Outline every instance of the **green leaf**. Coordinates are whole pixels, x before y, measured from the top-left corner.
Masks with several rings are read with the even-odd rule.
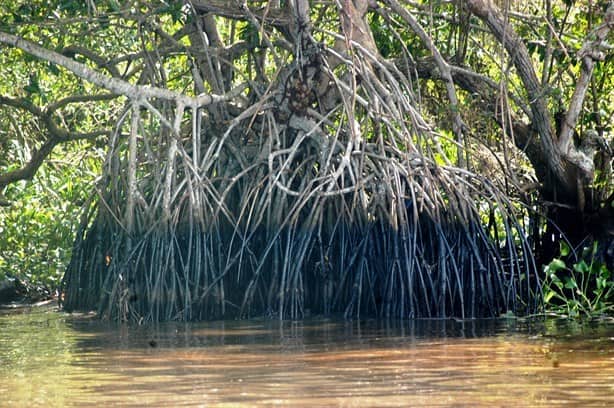
[[[600,276],[602,272],[603,266],[601,262],[593,262],[590,266],[590,274],[593,275]]]
[[[589,265],[583,260],[581,260],[581,261],[575,264],[574,264],[573,268],[575,271],[583,274],[589,272],[590,270]]]
[[[85,2],[83,2],[72,0],[65,0],[60,2],[59,7],[60,10],[64,10],[70,12],[75,12],[80,10],[84,8],[85,6]]]
[[[24,88],[24,90],[28,92],[30,94],[40,94],[41,92],[40,84],[39,83],[38,78],[35,74],[31,74],[30,77],[29,83]]]
[[[569,246],[565,241],[561,240],[559,243],[560,247],[560,253],[561,257],[565,257],[569,255],[570,251],[570,247]]]
[[[599,276],[605,280],[606,280],[610,279],[611,275],[611,272],[610,272],[605,264],[602,264],[600,265]]]
[[[562,269],[566,269],[566,265],[565,262],[560,259],[556,258],[555,258],[546,266],[545,271],[548,275],[555,273],[560,270]]]
[[[562,290],[564,286],[562,281],[557,277],[555,275],[551,275],[551,278],[554,277],[557,279],[552,279],[554,284],[558,289]]]
[[[567,289],[574,289],[578,287],[577,283],[574,278],[570,277],[565,277],[564,280],[565,282],[564,287]]]
[[[545,295],[544,297],[544,301],[545,303],[549,303],[551,299],[555,296],[555,292],[551,290],[548,290]]]
[[[56,75],[56,76],[60,74],[60,71],[56,64],[49,62],[47,66],[47,69],[51,74]]]
[[[604,278],[600,277],[596,278],[597,290],[594,291],[594,294],[597,295],[606,287],[606,281]]]
[[[121,7],[117,0],[108,0],[108,5],[110,9],[111,10],[115,12],[119,12],[121,11]]]

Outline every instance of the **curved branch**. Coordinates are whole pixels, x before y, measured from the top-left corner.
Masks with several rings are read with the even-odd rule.
[[[459,104],[450,66],[445,60],[431,38],[420,24],[411,13],[401,6],[399,2],[395,0],[386,0],[385,2],[405,21],[427,47],[432,54],[438,67],[441,76],[444,83],[450,104],[450,112],[453,118],[453,130],[459,144],[463,144],[463,134],[466,127],[459,112]],[[463,161],[462,154],[459,149],[459,154],[458,158],[459,166]]]
[[[96,64],[99,68],[103,68],[107,70],[113,77],[119,77],[121,76],[119,72],[115,66],[109,63],[109,61],[96,54],[90,50],[80,46],[75,45],[71,45],[63,49],[61,53],[68,57],[74,57],[77,53],[87,58]]]
[[[469,93],[478,95],[483,109],[491,114],[493,119],[501,128],[505,127],[506,134],[514,134],[513,141],[517,148],[524,152],[532,164],[540,180],[544,181],[545,177],[542,170],[546,168],[547,163],[532,127],[512,114],[510,121],[502,121],[496,113],[501,104],[500,87],[490,78],[462,67],[450,65],[451,74],[455,84],[460,88]],[[429,57],[411,62],[401,58],[395,61],[400,70],[414,69],[420,79],[442,80],[441,75],[433,58]],[[508,96],[531,119],[531,112],[516,95],[512,94]]]
[[[112,94],[101,94],[97,95],[74,95],[61,99],[45,108],[45,113],[50,114],[59,109],[69,104],[75,103],[90,102],[110,100],[118,97],[118,95]]]
[[[66,98],[51,105],[45,109],[42,109],[25,99],[19,98],[11,98],[0,96],[0,105],[5,105],[26,111],[37,117],[42,121],[49,132],[49,137],[39,149],[35,150],[29,162],[19,169],[0,174],[0,191],[8,184],[21,180],[31,179],[42,164],[52,151],[55,146],[61,143],[72,141],[90,139],[94,139],[100,136],[109,135],[110,131],[105,130],[83,133],[70,132],[59,127],[52,119],[52,114],[60,107],[69,103],[109,99],[117,96],[114,95],[95,95],[93,96],[75,96]],[[0,205],[8,205],[8,202],[0,197]]]
[[[199,14],[211,13],[223,17],[231,19],[246,20],[248,16],[237,6],[226,0],[192,0],[190,3]],[[258,10],[252,10],[256,18],[273,26],[286,28],[292,23],[292,17],[286,9],[273,7],[264,7]]]
[[[614,2],[611,2],[606,12],[603,23],[592,31],[588,36],[589,40],[584,43],[577,56],[581,59],[581,70],[579,78],[571,100],[569,108],[562,125],[559,137],[559,147],[563,153],[568,153],[572,144],[572,136],[582,108],[582,106],[591,80],[596,60],[603,60],[605,56],[601,50],[607,37],[614,25]]]
[[[30,160],[24,167],[6,173],[0,174],[0,190],[9,184],[21,180],[27,180],[32,178],[56,145],[68,141],[92,139],[105,135],[108,135],[112,132],[104,130],[85,133],[70,133],[63,137],[59,138],[52,134],[50,138],[38,149],[34,151]]]
[[[21,98],[11,98],[0,95],[0,105],[4,105],[9,106],[20,109],[25,110],[36,116],[43,117],[43,111],[29,100]]]
[[[506,49],[508,54],[517,70],[527,92],[536,130],[540,136],[540,142],[550,170],[563,185],[567,185],[568,181],[563,164],[561,152],[555,141],[555,136],[552,126],[551,116],[547,108],[544,91],[539,82],[526,46],[511,26],[503,17],[492,1],[488,0],[468,0],[467,3],[471,11],[487,25],[495,37]]]
[[[138,100],[154,98],[181,103],[186,106],[196,106],[201,107],[231,99],[239,94],[245,89],[247,85],[242,85],[225,95],[203,94],[196,97],[192,97],[166,89],[148,86],[134,85],[116,78],[109,77],[91,69],[86,65],[73,60],[53,51],[44,48],[22,38],[0,31],[0,43],[4,43],[20,49],[34,56],[61,66],[82,78],[113,93],[126,96],[133,100]]]

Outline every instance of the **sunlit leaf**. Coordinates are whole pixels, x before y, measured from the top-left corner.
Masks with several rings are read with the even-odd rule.
[[[555,293],[555,292],[551,290],[547,290],[545,295],[544,298],[544,302],[548,303],[554,297]]]
[[[568,277],[566,277],[562,280],[564,280],[564,287],[567,289],[574,289],[578,287],[577,283],[574,278]]]
[[[565,262],[560,259],[556,258],[555,258],[547,265],[545,269],[546,273],[550,274],[555,273],[560,270],[566,268],[566,266]]]

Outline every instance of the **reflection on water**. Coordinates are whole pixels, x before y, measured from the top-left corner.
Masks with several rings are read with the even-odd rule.
[[[295,406],[558,406],[569,403],[580,406],[614,406],[614,323],[574,324],[560,321],[522,322],[511,320],[458,322],[452,321],[384,322],[317,319],[298,322],[281,322],[264,320],[162,324],[155,327],[138,327],[104,323],[91,318],[67,315],[47,307],[20,311],[0,310],[0,406],[206,406],[266,405]]]

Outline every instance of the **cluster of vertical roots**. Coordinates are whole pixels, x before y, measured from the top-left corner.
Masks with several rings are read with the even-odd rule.
[[[411,77],[358,47],[333,67],[327,63],[327,50],[306,42],[290,63],[282,66],[267,86],[248,83],[242,91],[211,106],[183,106],[180,102],[132,100],[118,124],[116,134],[110,139],[108,157],[92,203],[87,206],[64,282],[63,305],[67,310],[96,309],[107,318],[133,321],[188,320],[261,316],[296,319],[312,314],[391,318],[450,317],[466,318],[496,316],[503,312],[528,313],[536,309],[539,290],[536,270],[519,212],[491,182],[450,160],[441,145],[462,149],[455,141],[446,140],[421,118]],[[324,83],[328,89],[310,92]]]
[[[222,164],[211,155],[196,166],[189,154],[180,155],[175,166],[165,163],[152,164],[147,173],[140,177],[130,223],[125,221],[128,187],[98,195],[96,204],[87,211],[65,279],[64,306],[67,310],[95,308],[108,318],[153,321],[173,319],[202,319],[264,315],[297,319],[310,314],[341,314],[347,317],[376,316],[391,318],[492,316],[509,310],[532,311],[538,286],[530,248],[512,207],[490,182],[458,168],[437,165],[425,159],[409,161],[405,152],[356,150],[327,169],[305,139],[301,142],[293,141],[244,167],[229,153]],[[170,207],[165,210],[163,180],[170,167],[174,167]],[[112,189],[122,177],[121,173],[104,178]]]

